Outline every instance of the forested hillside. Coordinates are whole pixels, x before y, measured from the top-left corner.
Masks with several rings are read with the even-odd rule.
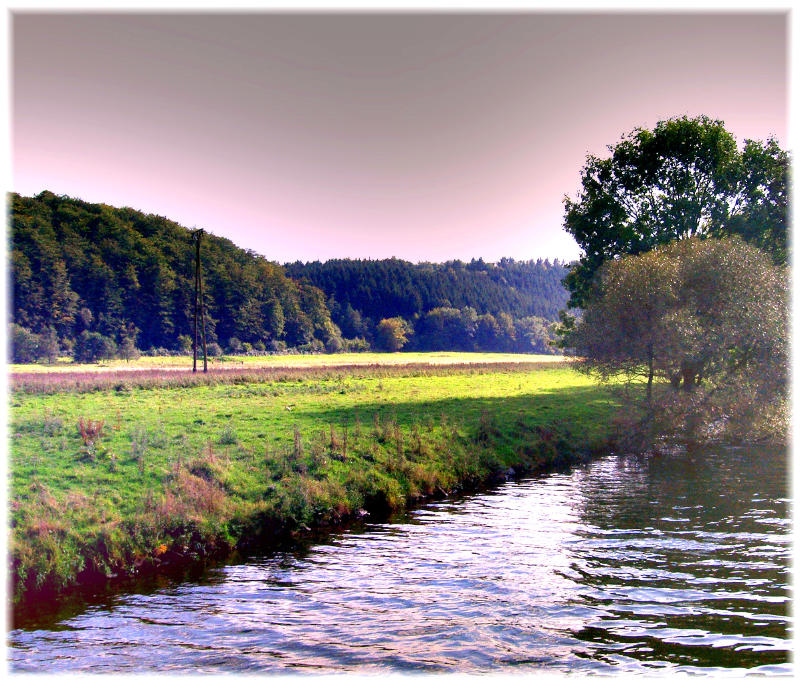
[[[71,352],[74,344],[89,334],[98,334],[121,346],[132,342],[140,349],[186,350],[192,330],[194,250],[189,230],[163,217],[91,203],[43,192],[32,198],[10,195],[10,254],[13,294],[13,322],[35,334],[55,335],[64,352]],[[205,235],[202,246],[208,340],[227,346],[237,343],[298,346],[327,342],[336,333],[320,290],[288,279],[281,267],[220,237]]]
[[[507,258],[494,265],[481,261],[414,264],[398,260],[340,260],[281,266],[221,238],[206,234],[202,247],[207,326],[212,354],[293,350],[311,351],[429,349],[548,352],[549,326],[565,303],[568,295],[561,283],[567,269],[556,261],[518,262]],[[163,217],[42,192],[34,198],[10,194],[10,251],[14,359],[21,361],[69,355],[80,361],[140,352],[187,352],[191,349],[194,251],[189,230]]]
[[[382,319],[399,317],[414,323],[408,343],[410,348],[421,350],[461,349],[549,352],[547,325],[557,318],[567,299],[567,293],[561,282],[568,271],[565,265],[547,260],[521,261],[505,258],[496,264],[473,259],[470,263],[451,261],[441,264],[425,263],[415,264],[393,258],[381,260],[363,260],[345,259],[287,265],[287,273],[299,281],[314,285],[324,291],[333,320],[347,336],[362,336]]]
[[[556,260],[521,261],[505,258],[496,264],[486,263],[481,259],[469,262],[451,261],[441,264],[426,263],[414,264],[393,258],[381,260],[363,260],[343,259],[306,263],[295,262],[286,266],[288,275],[299,280],[305,279],[322,290],[342,308],[349,306],[369,317],[401,316],[409,319],[438,307],[472,307],[480,314],[505,312],[516,318],[534,315],[554,321],[566,302],[567,294],[561,282],[568,270]]]

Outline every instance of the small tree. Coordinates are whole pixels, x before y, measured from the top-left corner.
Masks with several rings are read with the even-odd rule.
[[[41,337],[22,326],[12,323],[11,326],[11,349],[13,362],[20,363],[33,363],[39,358],[40,354]]]
[[[787,366],[788,290],[785,268],[774,265],[766,254],[736,238],[703,240],[692,238],[658,248],[650,252],[605,263],[581,319],[570,329],[562,330],[563,342],[579,356],[578,367],[603,379],[623,379],[628,387],[644,386],[643,422],[650,424],[665,416],[685,426],[693,439],[704,428],[723,426],[740,436],[757,423],[763,407],[785,402]]]
[[[89,332],[85,330],[77,337],[73,352],[75,361],[80,362],[95,362],[102,359],[109,359],[115,357],[117,350],[117,346],[113,339],[96,332]]]
[[[179,335],[178,337],[177,348],[181,355],[191,355],[193,350],[193,342],[192,338],[188,335]]]
[[[58,357],[59,351],[59,345],[56,331],[52,326],[48,326],[40,336],[39,357],[50,363],[55,363]]]
[[[141,353],[135,345],[134,339],[133,338],[125,336],[119,346],[118,355],[127,361],[138,359],[141,355]]]
[[[392,352],[399,351],[408,341],[408,337],[412,334],[412,330],[408,323],[401,317],[392,317],[394,318],[382,319],[376,327],[376,342],[380,349]]]
[[[223,350],[221,346],[216,342],[208,342],[207,347],[207,353],[208,357],[219,357],[223,355]]]

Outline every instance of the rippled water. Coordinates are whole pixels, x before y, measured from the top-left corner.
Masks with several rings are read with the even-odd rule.
[[[536,669],[555,671],[751,671],[791,674],[789,596],[790,519],[785,454],[766,451],[728,450],[698,454],[635,458],[611,456],[574,471],[506,484],[493,492],[430,504],[390,523],[366,525],[362,530],[338,535],[303,552],[272,554],[208,571],[199,581],[170,584],[148,592],[119,594],[55,623],[28,624],[9,633],[9,654],[14,671],[171,672],[357,672],[398,671],[521,672]]]

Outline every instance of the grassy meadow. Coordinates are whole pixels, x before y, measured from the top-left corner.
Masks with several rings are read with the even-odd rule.
[[[46,375],[51,384],[19,385],[12,375],[10,488],[11,556],[16,597],[58,592],[75,585],[191,561],[253,542],[273,542],[309,528],[332,526],[368,514],[379,516],[418,500],[503,479],[511,468],[520,473],[572,462],[605,448],[613,404],[607,391],[560,362],[523,362],[498,354],[414,354],[451,357],[445,365],[422,357],[405,366],[394,361],[413,354],[393,354],[358,366],[340,356],[291,357],[320,363],[317,367],[254,368],[245,372],[209,373],[202,382],[182,383],[187,373],[161,372],[143,384],[135,372],[110,384],[70,384],[60,372]]]

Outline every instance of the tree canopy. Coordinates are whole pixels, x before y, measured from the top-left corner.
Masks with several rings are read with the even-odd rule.
[[[556,260],[518,261],[506,258],[495,264],[480,260],[414,264],[396,259],[372,260],[338,260],[281,266],[209,233],[202,246],[203,278],[209,348],[218,354],[295,350],[308,351],[364,350],[386,344],[385,330],[378,330],[381,320],[401,319],[408,333],[402,349],[550,352],[548,327],[568,298],[561,282],[567,269]],[[191,351],[194,256],[189,230],[165,218],[43,192],[33,198],[10,194],[10,252],[14,359],[24,363],[66,355],[97,360],[114,353],[131,359],[140,349],[155,353]]]
[[[639,128],[626,135],[615,145],[609,146],[610,156],[605,158],[589,155],[581,173],[581,189],[575,200],[565,196],[565,228],[575,239],[584,253],[564,280],[571,294],[569,305],[578,308],[586,304],[593,278],[605,261],[627,254],[639,254],[671,241],[693,237],[737,235],[769,252],[777,264],[787,261],[787,190],[788,156],[773,139],[763,142],[745,140],[742,150],[721,121],[702,116],[694,118],[682,117],[659,122],[653,131]]]
[[[756,423],[765,410],[785,404],[787,377],[788,313],[788,279],[785,267],[773,264],[767,255],[737,237],[702,240],[696,237],[659,247],[640,255],[609,261],[602,266],[583,314],[566,337],[566,343],[574,349],[582,369],[606,379],[618,377],[646,386],[645,406],[651,418],[658,412],[693,416],[701,422],[734,425],[740,432]]]

